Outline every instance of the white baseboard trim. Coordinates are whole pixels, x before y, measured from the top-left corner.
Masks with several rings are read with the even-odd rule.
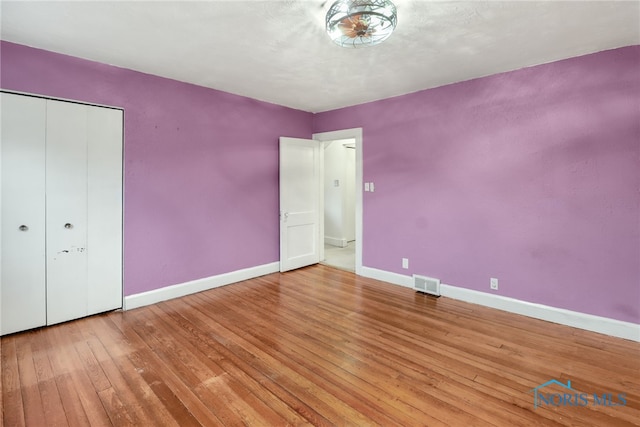
[[[324,243],[327,244],[334,246],[343,248],[347,246],[348,242],[346,238],[339,238],[327,236],[325,236],[324,239]]]
[[[413,281],[411,276],[404,275],[400,274],[363,266],[362,269],[362,276],[406,287],[413,288]]]
[[[640,342],[640,325],[632,323],[568,310],[491,294],[445,284],[441,284],[441,295],[446,297],[476,304],[551,322],[634,341]],[[363,276],[410,288],[413,287],[412,277],[363,266],[362,271]]]
[[[279,271],[279,262],[272,263],[240,270],[169,286],[154,290],[124,297],[124,310],[128,310],[195,293],[269,274]]]

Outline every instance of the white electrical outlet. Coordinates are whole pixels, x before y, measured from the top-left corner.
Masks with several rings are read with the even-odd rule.
[[[498,279],[496,278],[491,278],[490,281],[490,288],[493,290],[498,290]]]
[[[409,260],[406,258],[402,258],[402,268],[404,269],[408,269],[409,267]]]

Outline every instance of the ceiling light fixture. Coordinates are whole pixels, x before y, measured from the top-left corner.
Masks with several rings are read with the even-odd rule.
[[[395,29],[397,22],[397,12],[396,7],[390,0],[337,0],[329,9],[326,16],[326,30],[333,42],[343,47],[356,47],[376,45],[387,39]]]

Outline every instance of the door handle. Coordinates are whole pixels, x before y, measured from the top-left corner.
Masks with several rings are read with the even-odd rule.
[[[285,213],[281,213],[281,219],[283,216],[284,220],[282,221],[286,222],[287,218],[288,218],[289,214],[288,212],[283,212]]]
[[[66,223],[64,226],[65,229],[69,229],[73,228],[73,225],[70,223]]]
[[[24,225],[20,225],[19,228],[20,231],[28,231],[29,227],[28,229],[28,226]]]

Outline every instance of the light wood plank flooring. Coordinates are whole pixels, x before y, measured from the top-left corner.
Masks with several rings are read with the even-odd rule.
[[[115,312],[1,338],[2,422],[5,426],[85,425],[108,426],[212,426],[223,425],[280,426],[284,425],[357,426],[531,426],[538,425],[617,426],[640,425],[640,344],[447,299],[430,297],[407,289],[356,276],[348,272],[319,265],[287,273],[271,275],[126,312]],[[532,389],[551,379],[571,383],[572,393],[588,395],[588,404],[580,406],[542,405],[535,409]],[[623,392],[626,406],[593,405],[591,395],[612,393],[611,403],[621,403],[618,394]],[[554,384],[541,392],[562,394],[568,391]]]

